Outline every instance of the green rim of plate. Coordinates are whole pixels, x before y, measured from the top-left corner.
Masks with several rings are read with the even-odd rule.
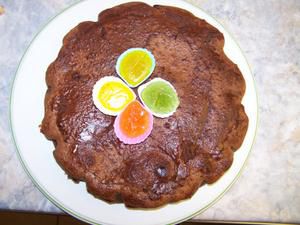
[[[90,223],[97,225],[101,225],[100,223],[68,208],[62,203],[45,190],[42,185],[38,183],[32,175],[23,159],[17,143],[16,138],[13,127],[12,116],[13,107],[12,106],[12,100],[14,96],[15,83],[17,78],[17,75],[22,64],[23,60],[26,56],[28,51],[33,43],[39,35],[53,20],[66,11],[81,2],[85,1],[87,0],[79,0],[64,9],[53,17],[38,31],[29,44],[24,53],[19,63],[13,79],[13,83],[11,89],[9,103],[9,118],[10,128],[12,135],[14,144],[16,148],[17,155],[21,164],[23,168],[34,184],[43,195],[56,206],[62,210],[75,217],[85,222]],[[247,163],[255,141],[257,134],[258,125],[259,121],[258,100],[257,88],[256,85],[251,68],[243,52],[238,44],[238,42],[234,39],[232,34],[220,23],[219,23],[217,19],[200,8],[194,4],[181,0],[185,3],[190,5],[200,11],[214,19],[217,24],[224,29],[232,39],[238,47],[245,60],[250,71],[255,90],[256,100],[256,119],[255,130],[250,149],[243,164],[235,178],[232,181],[217,197],[204,207],[184,218],[175,221],[166,225],[171,225],[180,223],[189,219],[205,211],[213,205],[224,196],[224,195],[232,186],[237,180],[240,176]]]

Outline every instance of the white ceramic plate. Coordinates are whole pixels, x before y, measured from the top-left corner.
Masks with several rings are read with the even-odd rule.
[[[200,9],[180,0],[142,0],[151,5],[156,4],[176,6],[187,10],[218,28],[225,35],[225,52],[239,67],[245,78],[247,87],[243,102],[247,114],[249,118],[249,127],[243,145],[235,154],[233,164],[228,172],[213,185],[205,185],[198,190],[191,199],[175,204],[171,204],[155,210],[129,210],[122,204],[115,204],[111,205],[99,200],[88,194],[84,183],[75,184],[69,179],[55,161],[52,154],[54,148],[52,142],[48,141],[39,131],[39,126],[44,114],[44,96],[46,91],[45,74],[48,65],[55,59],[62,44],[62,40],[66,33],[80,22],[89,20],[96,21],[98,13],[107,8],[126,2],[125,0],[112,0],[108,1],[90,0],[84,0],[70,7],[54,18],[35,38],[23,57],[18,69],[13,86],[11,98],[11,124],[20,159],[25,169],[36,185],[45,196],[63,210],[84,221],[95,224],[128,225],[154,225],[178,223],[191,217],[205,210],[224,194],[237,178],[245,163],[251,149],[255,134],[257,119],[257,101],[254,81],[245,58],[237,44],[219,23]]]

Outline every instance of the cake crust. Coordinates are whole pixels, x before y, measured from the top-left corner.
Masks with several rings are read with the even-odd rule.
[[[224,41],[223,34],[203,20],[182,9],[166,6],[155,5],[153,7],[143,3],[127,3],[106,10],[100,13],[97,22],[83,22],[71,30],[63,39],[63,45],[55,61],[49,65],[46,75],[47,91],[45,98],[45,113],[40,131],[55,144],[54,157],[63,170],[74,180],[86,182],[87,190],[95,196],[109,202],[124,202],[127,207],[152,208],[189,198],[204,184],[216,182],[232,164],[234,151],[241,146],[248,127],[248,119],[241,101],[245,91],[245,81],[237,66],[227,58],[223,51]],[[151,51],[156,58],[156,67],[150,78],[160,77],[172,83],[178,93],[180,104],[176,112],[168,118],[155,118],[152,133],[143,143],[132,145],[126,145],[119,141],[114,132],[113,125],[115,117],[104,115],[93,105],[92,94],[93,85],[102,77],[110,75],[117,76],[115,69],[116,60],[123,51],[135,47],[142,47]]]

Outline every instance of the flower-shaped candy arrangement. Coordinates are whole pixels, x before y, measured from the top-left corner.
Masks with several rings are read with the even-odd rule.
[[[148,79],[154,70],[156,62],[154,57],[151,52],[143,48],[131,48],[121,54],[117,61],[116,68],[117,74],[121,77],[111,76],[106,76],[97,81],[93,89],[93,100],[95,105],[102,113],[116,117],[114,124],[114,130],[116,135],[123,143],[130,144],[136,144],[145,140],[151,133],[153,126],[153,116],[160,118],[164,118],[172,115],[176,110],[179,105],[179,100],[175,88],[167,81],[160,78],[155,78],[145,84],[141,85],[144,81]],[[136,100],[136,93],[130,88],[138,88],[137,92],[141,101]]]

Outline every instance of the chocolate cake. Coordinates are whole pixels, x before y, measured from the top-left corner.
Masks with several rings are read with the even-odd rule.
[[[40,131],[55,145],[54,156],[60,166],[73,180],[86,182],[87,190],[96,197],[109,202],[124,202],[127,207],[151,208],[189,198],[195,193],[200,186],[217,181],[232,164],[234,152],[241,146],[248,127],[248,119],[241,101],[245,91],[245,81],[237,66],[227,58],[223,51],[224,38],[221,32],[203,20],[182,9],[158,5],[152,6],[142,3],[128,3],[100,12],[97,22],[83,22],[71,30],[63,39],[63,45],[56,59],[48,68],[46,75],[46,81],[48,88],[45,98],[45,114]],[[156,60],[156,67],[149,80],[158,77],[168,80],[176,89],[181,103],[173,115],[167,118],[155,118],[152,132],[146,140],[138,144],[124,144],[115,135],[113,125],[115,117],[104,114],[95,107],[92,98],[93,85],[103,76],[117,76],[115,68],[117,57],[126,50],[135,47],[145,48],[152,52]]]

